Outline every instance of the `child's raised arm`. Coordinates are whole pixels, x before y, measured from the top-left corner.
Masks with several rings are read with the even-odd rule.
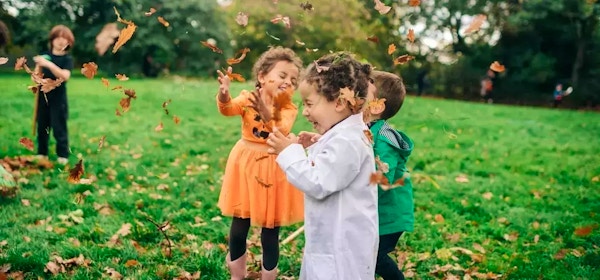
[[[41,56],[37,56],[33,57],[33,59],[36,64],[36,69],[38,66],[41,67],[46,68],[52,72],[56,78],[61,78],[65,81],[69,80],[69,79],[71,75],[71,71],[68,69],[63,69],[58,66],[54,63]]]

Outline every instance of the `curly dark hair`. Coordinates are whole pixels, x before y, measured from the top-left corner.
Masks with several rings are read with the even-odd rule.
[[[405,98],[406,92],[405,86],[401,77],[392,73],[381,71],[372,71],[371,77],[377,90],[377,98],[385,98],[385,108],[381,115],[381,119],[387,120],[397,114],[401,107]]]
[[[348,88],[354,92],[356,97],[363,100],[366,99],[369,82],[369,77],[371,73],[371,66],[368,64],[364,64],[356,60],[351,53],[343,52],[338,52],[323,56],[309,65],[301,79],[310,84],[316,85],[317,92],[322,95],[330,102],[336,100],[340,94],[340,89],[344,88]]]
[[[4,22],[0,21],[0,47],[7,45],[10,40],[9,32],[8,28]]]
[[[302,61],[292,49],[279,46],[273,47],[261,54],[257,61],[255,63],[252,70],[253,76],[257,82],[255,86],[260,87],[258,80],[258,76],[261,74],[265,74],[269,72],[274,68],[276,63],[280,61],[285,61],[290,62],[297,66],[299,71],[301,71],[303,66]],[[297,87],[296,83],[293,87]]]

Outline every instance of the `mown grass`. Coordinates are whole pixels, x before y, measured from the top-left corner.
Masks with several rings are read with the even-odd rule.
[[[130,111],[119,117],[114,114],[122,93],[105,89],[97,76],[93,81],[76,76],[69,83],[71,166],[81,157],[85,161],[85,178],[98,177],[91,185],[67,184],[67,172],[58,166],[43,172],[22,177],[21,190],[16,198],[0,198],[0,266],[10,264],[10,273],[23,272],[26,278],[79,279],[96,279],[108,277],[110,267],[129,279],[173,279],[183,272],[201,272],[201,279],[229,279],[224,263],[229,221],[216,206],[223,169],[229,150],[239,137],[239,119],[219,116],[213,99],[218,85],[213,81],[147,80],[111,81],[111,87],[119,84],[136,90],[138,97],[132,101]],[[600,171],[600,117],[597,113],[482,104],[408,97],[402,110],[391,122],[414,139],[416,147],[408,165],[415,183],[416,221],[415,232],[403,236],[395,254],[407,257],[404,268],[407,275],[419,279],[441,278],[479,271],[503,276],[508,279],[600,279],[599,181]],[[19,144],[19,137],[31,137],[32,94],[25,90],[30,81],[26,76],[1,74],[0,79],[0,135],[0,157],[34,154]],[[283,247],[280,265],[281,276],[298,276],[303,240],[301,236]],[[56,254],[66,260],[81,255],[91,263],[66,266],[66,271],[55,275],[43,270]],[[164,238],[147,217],[158,223],[169,221],[171,227],[165,231],[174,244],[171,258],[162,253]],[[121,237],[115,246],[107,246],[111,237],[126,223],[132,224],[131,233]],[[307,130],[311,127],[299,116],[294,131]],[[83,220],[76,224],[68,215],[80,208]],[[578,236],[574,230],[589,226],[594,228],[589,235]],[[444,272],[430,273],[446,264],[460,265]],[[283,228],[281,238],[285,238],[300,225]],[[104,147],[98,151],[99,138],[106,136]],[[168,116],[161,104],[170,99]],[[165,129],[156,133],[155,128],[162,121]],[[235,84],[233,92],[250,85]],[[182,120],[178,125],[172,121],[173,114]],[[137,260],[138,265],[126,266],[128,260]],[[253,232],[252,241],[257,244],[257,232]],[[258,263],[253,263],[251,269],[258,271]],[[261,251],[251,246],[256,255]],[[135,240],[142,248],[133,246]]]

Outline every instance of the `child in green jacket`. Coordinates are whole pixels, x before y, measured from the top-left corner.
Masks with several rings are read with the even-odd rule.
[[[406,92],[402,79],[394,74],[381,71],[373,71],[371,76],[377,91],[374,96],[368,97],[369,103],[365,113],[365,120],[368,125],[373,136],[374,150],[375,157],[379,159],[378,169],[382,171],[389,183],[379,185],[378,192],[379,235],[380,239],[376,268],[376,274],[387,280],[404,279],[404,275],[392,258],[388,254],[394,250],[401,235],[405,232],[413,231],[414,223],[414,209],[412,185],[406,166],[407,160],[413,149],[413,141],[405,134],[396,130],[389,125],[387,120],[396,115],[403,103]]]

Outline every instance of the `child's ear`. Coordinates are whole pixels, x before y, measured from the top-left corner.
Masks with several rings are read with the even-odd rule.
[[[264,85],[265,81],[265,75],[266,77],[265,73],[259,73],[257,78],[259,83],[261,84],[259,85]]]
[[[337,112],[341,112],[345,110],[348,106],[348,102],[347,101],[340,98],[337,98],[335,102],[336,102],[335,111]]]
[[[381,106],[370,106],[369,109],[370,113],[374,115],[378,115],[382,114],[385,109],[385,105]]]

